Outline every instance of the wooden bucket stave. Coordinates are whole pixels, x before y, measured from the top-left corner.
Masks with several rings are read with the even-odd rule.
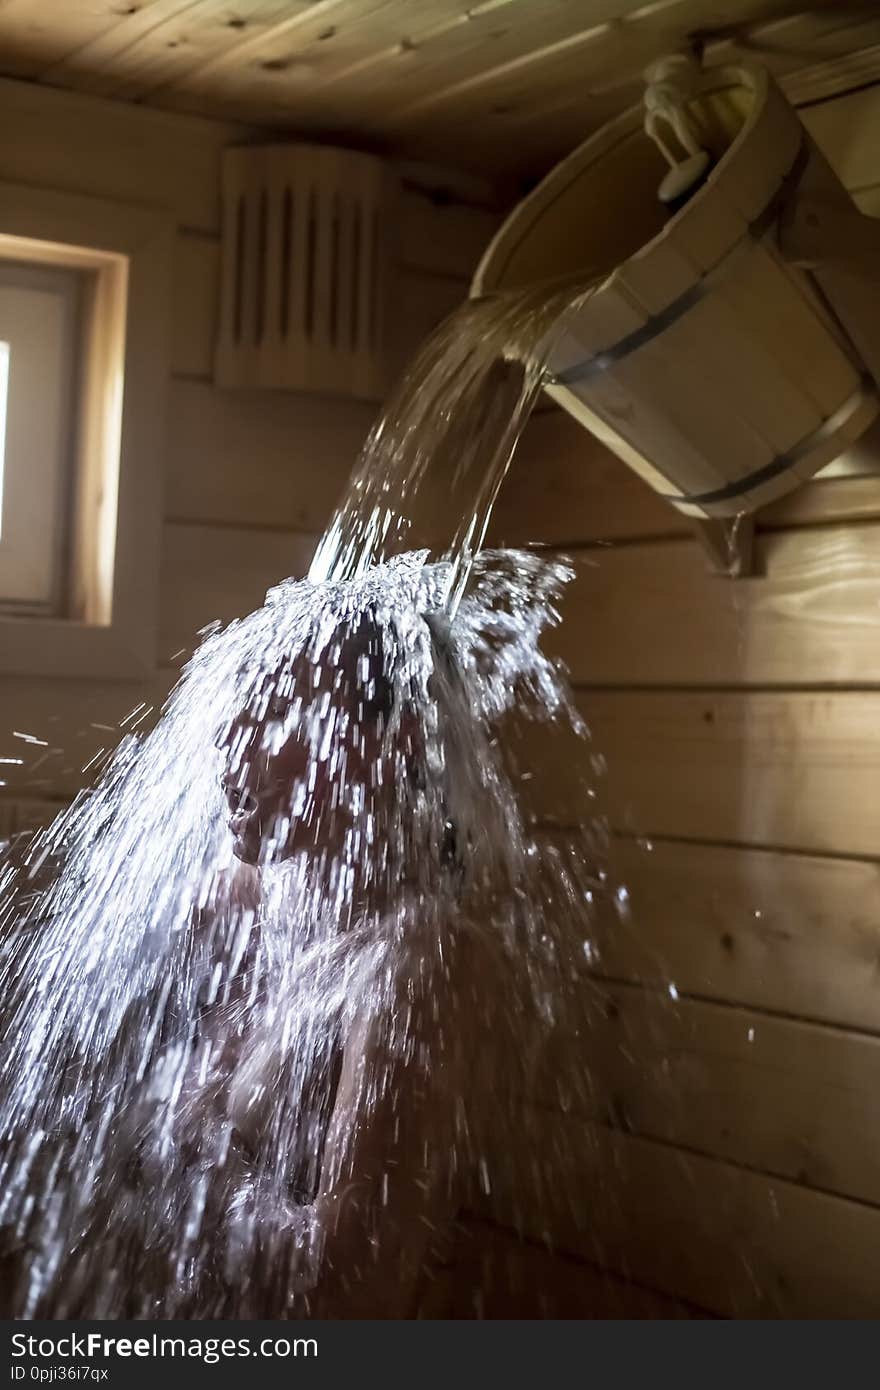
[[[548,393],[682,511],[698,517],[737,515],[782,495],[833,459],[865,429],[878,412],[876,392],[850,339],[811,277],[783,259],[775,230],[784,205],[802,179],[820,178],[824,188],[848,203],[848,196],[810,140],[798,117],[763,70],[719,70],[716,91],[698,99],[705,130],[714,126],[714,150],[730,142],[706,184],[667,223],[654,193],[665,165],[643,130],[641,108],[627,112],[569,157],[519,207],[492,242],[474,279],[475,294],[583,271],[595,286],[565,325],[549,362]]]

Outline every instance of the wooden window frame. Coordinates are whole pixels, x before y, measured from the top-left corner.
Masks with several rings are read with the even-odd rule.
[[[71,564],[66,617],[0,614],[0,674],[139,679],[155,672],[170,311],[174,222],[167,213],[129,204],[0,182],[0,259],[71,267],[89,272],[84,321],[71,527]]]

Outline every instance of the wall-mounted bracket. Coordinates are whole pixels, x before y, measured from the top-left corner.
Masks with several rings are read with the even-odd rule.
[[[819,193],[799,192],[789,201],[780,218],[778,238],[780,249],[789,262],[811,270],[825,267],[839,269],[876,278],[878,258],[880,254],[880,221],[865,214],[852,204],[848,205],[838,197],[823,196]]]
[[[880,384],[880,332],[878,328],[878,306],[880,291],[880,220],[861,212],[851,200],[841,198],[838,184],[822,161],[814,158],[780,217],[777,232],[779,249],[786,260],[811,275],[827,307],[853,346],[856,359],[863,363],[876,383]]]
[[[745,578],[753,574],[753,549],[755,525],[753,516],[742,515],[729,520],[722,518],[694,519],[693,524],[694,531],[704,550],[711,570],[718,575],[731,578]]]

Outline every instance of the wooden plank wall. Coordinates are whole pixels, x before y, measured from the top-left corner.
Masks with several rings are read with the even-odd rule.
[[[141,682],[0,678],[0,757],[23,757],[23,766],[2,765],[0,835],[40,822],[48,803],[65,800],[94,774],[88,769],[96,751],[113,746],[120,736],[119,722],[138,706],[159,708],[203,625],[245,613],[261,602],[267,586],[289,573],[303,572],[374,415],[371,406],[294,394],[220,391],[211,380],[218,291],[219,153],[226,144],[248,137],[242,127],[177,117],[0,80],[0,177],[110,198],[151,202],[174,208],[178,222],[169,419],[165,456],[155,461],[165,472],[165,511],[156,676]],[[463,1225],[452,1263],[428,1289],[423,1316],[537,1316],[690,1316],[682,1301],[611,1277],[580,1258],[557,1259],[495,1226],[472,1221]],[[408,165],[403,169],[391,349],[395,371],[430,328],[465,296],[469,276],[497,221],[478,182]],[[27,745],[13,737],[15,730],[35,736],[48,746]]]
[[[880,513],[879,433],[823,478],[761,514],[756,577],[733,583],[710,575],[685,523],[568,419],[550,410],[534,418],[499,504],[494,537],[513,543],[541,541],[572,553],[577,572],[556,639],[608,767],[607,798],[615,834],[615,872],[629,887],[633,914],[626,925],[596,924],[601,965],[587,987],[608,1000],[583,1054],[597,1080],[590,1112],[535,1109],[543,1144],[571,1169],[556,1185],[560,1200],[531,1232],[677,1302],[723,1315],[880,1314],[880,1136],[877,1091],[880,1006],[880,573],[875,544]],[[148,683],[4,680],[0,686],[0,755],[22,752],[12,730],[34,733],[50,745],[4,773],[10,794],[64,796],[85,780],[81,768],[135,704],[160,702],[199,626],[249,610],[278,575],[303,568],[371,419],[368,407],[292,395],[219,392],[211,381],[211,345],[216,314],[219,152],[242,128],[174,117],[12,83],[0,83],[0,177],[172,206],[178,219],[177,288],[166,477],[164,554],[157,678]],[[435,202],[410,186],[402,206],[396,350],[399,356],[460,297],[494,217],[478,200]],[[810,108],[806,119],[865,207],[880,210],[880,152],[864,133],[880,122],[877,88]],[[560,801],[551,765],[542,782],[549,812],[579,814]],[[486,1215],[510,1225],[513,1206],[495,1192]]]
[[[157,673],[151,682],[96,682],[90,679],[42,680],[3,678],[0,682],[0,757],[23,756],[23,767],[4,765],[1,797],[66,797],[89,777],[81,771],[97,750],[118,738],[117,722],[136,705],[161,703],[200,627],[217,618],[226,620],[259,604],[269,583],[304,569],[375,415],[373,405],[291,393],[221,391],[212,384],[212,359],[218,307],[220,153],[224,146],[252,138],[254,132],[230,123],[179,116],[19,82],[0,80],[0,179],[171,208],[177,220],[169,421],[164,457],[155,460],[165,477],[165,515]],[[429,329],[465,296],[469,274],[497,221],[487,184],[436,170],[402,165],[389,348],[392,378]],[[30,733],[49,744],[46,750],[12,738],[13,731]]]
[[[735,582],[712,574],[685,523],[561,413],[534,418],[495,516],[495,538],[516,543],[542,541],[569,553],[576,569],[554,644],[568,664],[597,750],[607,762],[605,801],[613,831],[613,868],[630,893],[627,920],[603,912],[597,925],[598,963],[584,983],[585,1021],[578,1047],[591,1096],[553,1105],[555,1070],[550,1058],[533,1119],[559,1174],[546,1211],[518,1216],[525,1228],[656,1289],[726,1316],[880,1316],[880,433],[876,430],[823,477],[760,514],[755,575]],[[807,121],[865,208],[880,211],[880,87],[810,108]],[[543,751],[536,780],[541,809],[562,821],[578,815],[577,794],[559,782],[563,755]],[[515,1194],[494,1193],[485,1208],[498,1219],[515,1220]]]

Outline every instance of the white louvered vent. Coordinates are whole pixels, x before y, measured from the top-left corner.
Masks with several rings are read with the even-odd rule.
[[[230,148],[223,154],[223,230],[221,316],[216,361],[216,380],[220,386],[277,388],[328,393],[364,399],[380,399],[385,389],[384,315],[387,281],[387,249],[392,235],[395,180],[383,162],[371,156],[330,147],[284,145]]]

